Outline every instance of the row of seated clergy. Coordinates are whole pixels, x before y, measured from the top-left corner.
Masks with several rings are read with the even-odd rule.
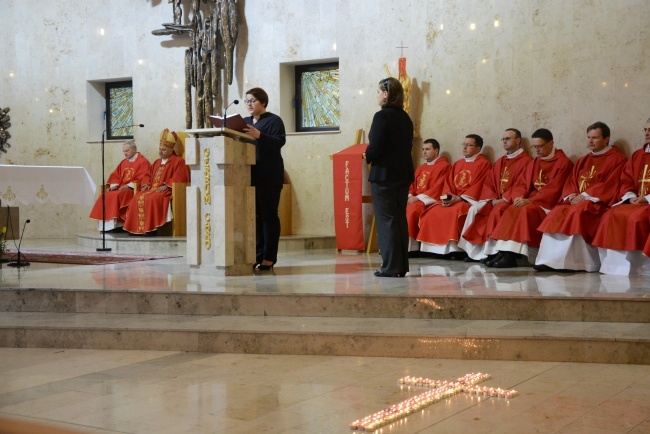
[[[127,158],[120,163],[109,179],[107,187],[111,189],[105,193],[107,230],[123,225],[124,230],[136,234],[151,233],[171,221],[173,222],[172,236],[185,236],[185,202],[184,198],[185,188],[189,182],[189,170],[183,158],[177,154],[183,155],[185,134],[172,132],[166,129],[161,134],[158,152],[160,158],[150,165],[143,156],[136,152],[134,143],[128,142],[123,145],[123,150]],[[101,195],[89,217],[101,220],[102,212]],[[137,172],[130,167],[139,160],[141,166],[148,166],[146,171],[141,169]],[[133,154],[130,158],[127,152],[127,147]],[[119,180],[119,185],[115,186],[115,180]]]
[[[581,158],[575,166],[560,149],[555,148],[551,132],[545,129],[536,130],[531,140],[538,157],[527,163],[522,171],[519,165],[508,166],[503,159],[496,163],[481,192],[481,201],[475,202],[465,215],[458,216],[464,222],[460,239],[450,236],[443,247],[450,251],[465,250],[471,259],[481,260],[490,266],[501,268],[516,266],[516,256],[525,256],[538,270],[561,269],[596,271],[611,274],[650,274],[650,208],[648,204],[650,184],[650,122],[645,127],[645,143],[643,148],[635,152],[626,165],[624,155],[615,147],[609,146],[609,127],[599,122],[587,128],[589,153]],[[516,134],[516,130],[506,130],[502,140],[507,151],[506,142],[514,141],[511,132]],[[498,200],[494,194],[495,181],[505,185]],[[426,239],[419,235],[423,251],[435,251],[425,243]],[[512,148],[505,158],[517,159]],[[520,173],[508,181],[506,175]],[[425,222],[420,219],[420,233]],[[435,227],[429,230],[444,232]]]

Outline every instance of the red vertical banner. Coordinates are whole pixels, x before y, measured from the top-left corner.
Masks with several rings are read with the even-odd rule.
[[[356,250],[361,251],[365,250],[362,209],[363,169],[364,160],[363,155],[368,145],[367,143],[354,145],[333,155],[333,182],[335,229],[337,250]]]

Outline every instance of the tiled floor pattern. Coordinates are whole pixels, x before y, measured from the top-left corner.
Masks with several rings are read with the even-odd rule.
[[[382,433],[638,433],[650,432],[650,366],[558,363],[310,356],[278,356],[139,351],[119,351],[0,348],[0,417],[19,417],[25,420],[52,423],[84,432],[105,433],[347,433],[350,422],[419,393],[422,389],[399,388],[396,380],[405,375],[452,380],[470,372],[487,372],[493,378],[484,384],[491,387],[515,388],[521,395],[509,401],[497,398],[477,398],[462,394],[433,405],[401,422],[384,427]]]

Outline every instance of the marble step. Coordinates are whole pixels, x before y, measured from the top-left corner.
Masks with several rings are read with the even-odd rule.
[[[305,294],[291,293],[279,294],[251,293],[247,291],[220,293],[173,292],[27,288],[0,290],[0,312],[112,313],[190,315],[273,316],[317,317],[443,319],[596,322],[650,323],[650,300],[644,299],[568,298],[564,297],[452,296],[431,297],[404,295],[366,294]]]
[[[158,350],[227,353],[401,357],[488,360],[508,360],[640,364],[650,364],[650,325],[634,323],[559,322],[435,319],[280,317],[203,316],[191,315],[78,314],[56,313],[7,312],[0,316],[0,347],[118,349]]]

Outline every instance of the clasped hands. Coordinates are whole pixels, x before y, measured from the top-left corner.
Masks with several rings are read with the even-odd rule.
[[[156,189],[156,192],[161,193],[165,192],[166,190],[170,189],[170,187],[164,184],[162,185]],[[141,189],[141,191],[146,191],[150,189],[152,187],[148,185],[143,185]]]
[[[459,196],[451,194],[451,199],[446,201],[444,199],[442,202],[442,206],[444,207],[448,207],[453,205],[461,201],[462,200]]]
[[[567,201],[573,205],[584,201],[586,198],[584,195],[580,194],[573,193],[568,196],[567,195],[566,201]]]

